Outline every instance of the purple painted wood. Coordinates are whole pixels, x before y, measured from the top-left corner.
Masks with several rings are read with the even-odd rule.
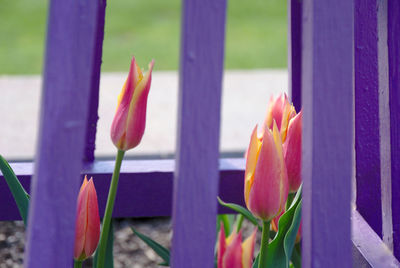
[[[122,162],[121,173],[117,197],[113,214],[114,218],[131,217],[144,217],[171,216],[172,200],[173,176],[175,165],[173,160],[127,160]],[[220,159],[219,168],[219,195],[225,202],[233,202],[244,206],[243,193],[243,180],[245,163],[244,159]],[[96,161],[84,166],[81,178],[86,174],[93,177],[98,197],[100,214],[103,214],[106,202],[111,177],[114,167],[114,161]],[[2,176],[0,174],[0,202],[1,206],[0,215],[0,221],[11,220],[20,220],[19,213],[11,194]],[[29,192],[31,178],[33,171],[33,163],[12,163],[11,165],[25,189]],[[232,213],[232,211],[220,206],[218,206],[218,213]]]
[[[361,255],[361,259],[357,258],[354,259],[353,267],[366,267],[363,265],[367,265],[367,267],[382,268],[392,268],[400,267],[400,264],[380,238],[361,215],[357,211],[353,210],[352,213],[352,240],[354,245]]]
[[[99,90],[100,74],[102,59],[102,51],[104,35],[105,10],[106,6],[106,0],[101,0],[98,8],[98,12],[95,37],[96,41],[93,53],[94,53],[92,71],[93,69],[91,80],[90,96],[88,120],[86,124],[86,136],[84,160],[89,162],[94,161],[94,155],[96,136],[97,124],[98,118]]]
[[[379,113],[380,139],[381,189],[382,215],[382,238],[391,251],[393,248],[393,236],[392,215],[391,180],[390,153],[391,149],[390,138],[390,113],[389,109],[388,66],[387,26],[387,0],[379,1],[377,7],[378,29],[378,50],[379,88]]]
[[[393,231],[393,243],[395,256],[399,259],[400,257],[400,22],[400,2],[398,1],[388,0],[388,42],[389,76],[389,91],[390,121],[391,160],[392,192],[392,209]]]
[[[289,82],[289,86],[290,98],[298,112],[301,108],[301,53],[302,31],[302,6],[300,0],[288,0],[287,9],[288,7],[288,64]]]
[[[216,235],[216,220],[217,206],[215,201],[218,193],[218,167],[219,145],[220,111],[225,29],[226,0],[184,0],[183,4],[180,67],[179,106],[178,111],[177,162],[174,185],[173,220],[172,258],[171,262],[172,266],[177,268],[182,267],[214,267],[214,246]]]
[[[355,0],[354,21],[354,50],[355,100],[355,134],[356,166],[356,182],[357,188],[356,201],[357,209],[370,225],[377,234],[382,237],[381,176],[380,153],[379,112],[379,84],[378,61],[378,23],[377,12],[378,0]]]
[[[75,226],[76,198],[78,193],[83,154],[91,84],[93,73],[93,64],[95,55],[97,25],[104,1],[70,1],[54,0],[50,2],[49,11],[42,103],[38,150],[36,158],[35,175],[33,179],[32,189],[33,193],[29,217],[28,241],[26,250],[25,267],[71,267]]]
[[[302,82],[302,96],[304,116],[303,139],[303,178],[304,182],[303,207],[303,267],[350,267],[352,263],[350,235],[350,211],[352,168],[352,151],[353,129],[352,124],[353,100],[353,1],[345,0],[330,1],[304,0],[303,5]]]

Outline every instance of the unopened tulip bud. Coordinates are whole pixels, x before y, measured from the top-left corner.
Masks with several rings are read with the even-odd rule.
[[[245,201],[248,209],[257,217],[265,221],[269,221],[279,214],[284,208],[288,194],[288,182],[287,173],[283,157],[281,137],[275,122],[274,121],[272,133],[269,129],[265,130],[262,141],[257,138],[257,126],[253,131],[247,155],[245,175]]]
[[[86,175],[78,196],[77,211],[75,235],[74,258],[79,261],[81,261],[91,256],[94,252],[96,250],[99,239],[100,231],[100,221],[97,197],[96,191],[94,185],[92,178],[88,181],[87,180]]]
[[[242,238],[241,231],[238,233],[234,232],[227,238],[225,238],[225,233],[223,224],[222,223],[219,235],[217,258],[217,268],[251,268],[253,260],[254,248],[257,229],[255,229],[250,237],[249,237],[242,243]]]
[[[128,77],[118,98],[118,106],[111,128],[111,138],[115,146],[120,150],[125,151],[136,147],[140,142],[144,133],[146,120],[146,113],[147,99],[151,83],[151,77],[154,61],[150,62],[148,71],[144,76],[133,56],[131,63],[130,69]]]
[[[300,186],[302,181],[301,176],[302,137],[302,111],[293,118],[290,121],[287,133],[287,138],[284,144],[283,143],[284,158],[287,169],[289,188],[289,192],[296,192]]]
[[[284,142],[286,138],[286,134],[289,121],[296,115],[295,107],[290,103],[286,94],[284,93],[279,96],[279,97],[275,99],[272,96],[268,104],[268,108],[264,123],[261,128],[262,134],[267,127],[272,130],[273,124],[274,119],[281,134],[282,142]]]

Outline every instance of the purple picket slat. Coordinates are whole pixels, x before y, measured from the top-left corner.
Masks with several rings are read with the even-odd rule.
[[[379,113],[379,87],[378,54],[378,27],[377,8],[378,4],[376,0],[355,0],[354,27],[354,31],[355,85],[355,127],[356,171],[356,180],[357,188],[356,201],[357,209],[378,235],[382,237],[381,177],[380,152]]]
[[[353,104],[353,1],[345,0],[330,1],[304,0],[303,5],[302,82],[302,99],[304,115],[303,134],[303,178],[304,182],[303,207],[303,267],[351,267],[352,261],[350,235],[350,208],[352,171]]]
[[[183,4],[180,67],[177,149],[177,161],[174,184],[173,223],[172,256],[171,263],[173,268],[185,267],[189,268],[206,267],[214,267],[214,246],[216,235],[216,220],[217,206],[215,201],[218,193],[218,167],[219,145],[220,111],[224,47],[226,6],[226,0],[184,0]]]
[[[129,217],[144,217],[171,216],[172,200],[173,178],[175,163],[173,160],[125,160],[122,164],[118,191],[114,211],[112,216],[116,218]],[[224,201],[236,203],[245,206],[243,198],[243,180],[245,163],[244,159],[220,159],[219,170],[219,195]],[[114,167],[114,161],[96,161],[85,165],[81,175],[81,179],[85,173],[89,178],[93,177],[98,196],[99,208],[101,216],[104,212],[111,177]],[[0,221],[13,220],[21,220],[19,213],[8,187],[2,176],[0,174],[0,203],[2,208],[0,211]],[[12,163],[11,165],[25,189],[29,192],[31,179],[33,171],[33,163]],[[219,205],[218,210],[219,213],[232,213],[232,211]]]
[[[388,0],[388,42],[389,76],[389,95],[390,117],[390,130],[391,152],[392,199],[391,200],[393,228],[393,243],[395,256],[399,259],[400,257],[400,22],[400,1]]]
[[[353,210],[352,213],[352,240],[354,245],[359,253],[353,261],[353,267],[363,267],[386,268],[396,268],[400,267],[400,264],[380,238],[364,219],[357,211]]]
[[[289,86],[290,98],[298,112],[301,108],[301,58],[302,26],[302,7],[301,0],[288,0],[287,6],[288,10],[288,64],[289,82]]]
[[[88,120],[86,126],[86,135],[84,161],[94,161],[94,155],[96,136],[97,124],[98,118],[99,90],[100,74],[102,59],[102,53],[104,34],[105,11],[106,5],[106,0],[101,0],[100,2],[96,26],[96,35],[95,37],[96,41],[93,53],[94,53],[93,62],[91,81],[90,96]]]
[[[96,44],[98,17],[101,13],[106,1],[74,1],[52,0],[49,7],[48,27],[41,115],[38,150],[32,188],[33,193],[30,209],[28,228],[28,241],[26,250],[25,267],[37,268],[42,267],[72,267],[73,246],[75,226],[76,200],[78,194],[84,147],[90,93]]]

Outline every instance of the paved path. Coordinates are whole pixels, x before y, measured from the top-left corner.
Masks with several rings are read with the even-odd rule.
[[[227,153],[244,151],[248,144],[251,131],[255,124],[263,120],[270,95],[285,91],[287,87],[287,70],[254,70],[252,71],[227,71],[224,77],[221,138],[221,152]],[[40,104],[40,96],[41,80],[39,76],[0,76],[0,113],[2,118],[0,125],[0,154],[11,160],[33,158],[36,145]],[[177,98],[178,77],[176,72],[170,71],[154,72],[148,103],[146,132],[140,145],[135,149],[130,151],[127,155],[136,157],[142,155],[168,155],[174,153],[176,138]],[[126,77],[126,73],[102,73],[100,92],[99,119],[98,123],[96,157],[106,157],[114,155],[115,149],[109,137],[109,130],[116,107],[116,100]]]

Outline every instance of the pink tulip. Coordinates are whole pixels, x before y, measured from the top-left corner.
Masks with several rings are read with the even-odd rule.
[[[94,184],[92,178],[88,182],[86,177],[86,175],[79,193],[78,198],[76,224],[75,235],[74,258],[81,261],[89,257],[93,254],[96,249],[99,240],[100,230],[100,221],[98,205],[97,196]]]
[[[247,208],[257,217],[265,221],[269,221],[279,214],[284,208],[288,194],[288,182],[287,173],[283,157],[281,137],[276,124],[274,120],[273,126],[273,130],[266,129],[264,133],[262,141],[257,137],[257,126],[253,131],[247,154],[245,176],[245,188],[244,192]]]
[[[284,93],[279,96],[279,97],[275,99],[272,96],[268,105],[267,115],[266,115],[264,123],[261,129],[262,135],[266,127],[272,130],[273,124],[273,120],[275,120],[279,131],[280,131],[283,143],[286,138],[286,134],[289,121],[296,115],[296,112],[293,105],[290,104],[287,95]]]
[[[289,192],[296,192],[300,186],[302,181],[301,176],[301,167],[302,145],[302,111],[290,120],[287,133],[287,138],[283,146],[284,158],[287,169],[289,188]]]
[[[137,146],[140,142],[144,133],[146,120],[146,113],[147,99],[151,83],[151,75],[154,63],[154,60],[149,63],[149,71],[143,76],[142,72],[136,62],[133,56],[131,63],[130,70],[127,79],[119,96],[117,109],[111,128],[111,138],[115,146],[120,150],[126,151]]]
[[[237,234],[236,232],[232,232],[228,238],[225,238],[225,233],[223,224],[221,224],[221,229],[220,229],[218,246],[217,259],[217,268],[249,268],[252,266],[254,249],[256,235],[257,229],[254,230],[251,236],[246,239],[242,244],[242,237],[241,231]]]

